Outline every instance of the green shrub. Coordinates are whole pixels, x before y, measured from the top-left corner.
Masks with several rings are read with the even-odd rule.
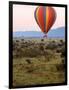
[[[21,39],[21,41],[24,41],[24,39]]]
[[[44,41],[44,39],[41,39],[41,41]]]
[[[65,58],[62,59],[62,64],[65,64]]]
[[[65,69],[65,64],[56,64],[56,67],[57,71],[64,71]]]
[[[49,43],[46,47],[46,49],[51,49],[52,50],[57,48],[57,44],[53,43]]]
[[[44,48],[41,44],[40,47],[39,47],[41,51],[44,51]]]
[[[26,62],[29,64],[31,64],[31,59],[26,59]]]
[[[61,39],[60,42],[61,43],[65,42]]]
[[[19,40],[16,40],[16,42],[19,42]]]
[[[65,47],[64,45],[61,49],[61,57],[65,57]]]

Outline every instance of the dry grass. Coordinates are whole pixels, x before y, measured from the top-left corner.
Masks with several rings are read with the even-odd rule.
[[[30,85],[42,84],[57,83],[61,83],[65,81],[65,73],[64,68],[65,70],[64,63],[65,62],[64,59],[65,61],[64,57],[65,59],[64,50],[65,50],[64,45],[66,45],[62,43],[64,43],[64,40],[60,39],[36,39],[24,40],[25,39],[17,41],[14,40],[13,49],[13,86],[17,86]],[[61,45],[61,46],[59,45],[60,43]],[[59,52],[56,51],[59,50]]]

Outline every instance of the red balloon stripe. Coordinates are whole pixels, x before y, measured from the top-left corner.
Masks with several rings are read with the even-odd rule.
[[[41,28],[42,32],[47,33],[50,29],[54,23],[56,19],[56,14],[55,10],[51,7],[39,6],[41,7],[36,8],[35,13],[35,17],[36,21],[40,28]]]

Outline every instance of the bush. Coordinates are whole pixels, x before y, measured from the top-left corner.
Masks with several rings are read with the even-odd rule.
[[[65,45],[61,46],[63,47],[58,47],[56,50],[57,53],[64,53],[65,51]]]
[[[19,42],[19,40],[16,40],[16,42]]]
[[[65,64],[65,58],[62,59],[62,64]]]
[[[21,39],[21,41],[24,41],[24,39]]]
[[[53,43],[55,43],[54,39],[52,42]]]
[[[40,55],[42,53],[36,48],[30,48],[32,49],[29,48],[27,49],[23,49],[22,51],[22,55],[25,57],[36,57]]]
[[[31,64],[31,60],[30,59],[26,59],[26,62],[29,64]]]
[[[53,59],[54,57],[55,59],[55,54],[52,54],[54,53],[50,50],[46,50],[46,52],[45,50],[43,55],[45,56],[47,62],[48,61],[49,61]]]
[[[61,50],[61,57],[65,57],[65,47],[63,46]]]
[[[57,49],[56,52],[59,53],[61,52],[60,49]]]
[[[41,41],[44,41],[44,39],[41,39]]]
[[[56,67],[57,71],[64,71],[65,69],[65,64],[56,64]]]
[[[61,57],[65,57],[65,53],[64,50],[61,54]]]
[[[61,39],[60,42],[61,43],[65,42]]]
[[[52,50],[57,48],[57,44],[55,43],[49,43],[46,47],[46,49],[51,49]]]
[[[41,44],[40,47],[39,47],[41,51],[44,51],[44,48]]]

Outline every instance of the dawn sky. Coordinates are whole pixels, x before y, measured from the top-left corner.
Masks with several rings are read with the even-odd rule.
[[[34,17],[34,12],[36,8],[37,7],[39,6],[34,6],[20,5],[13,5],[13,29],[14,33],[16,31],[41,31],[41,30],[37,24]],[[56,21],[55,22],[51,29],[53,29],[65,26],[65,8],[56,7],[52,7],[56,10],[57,16]]]

